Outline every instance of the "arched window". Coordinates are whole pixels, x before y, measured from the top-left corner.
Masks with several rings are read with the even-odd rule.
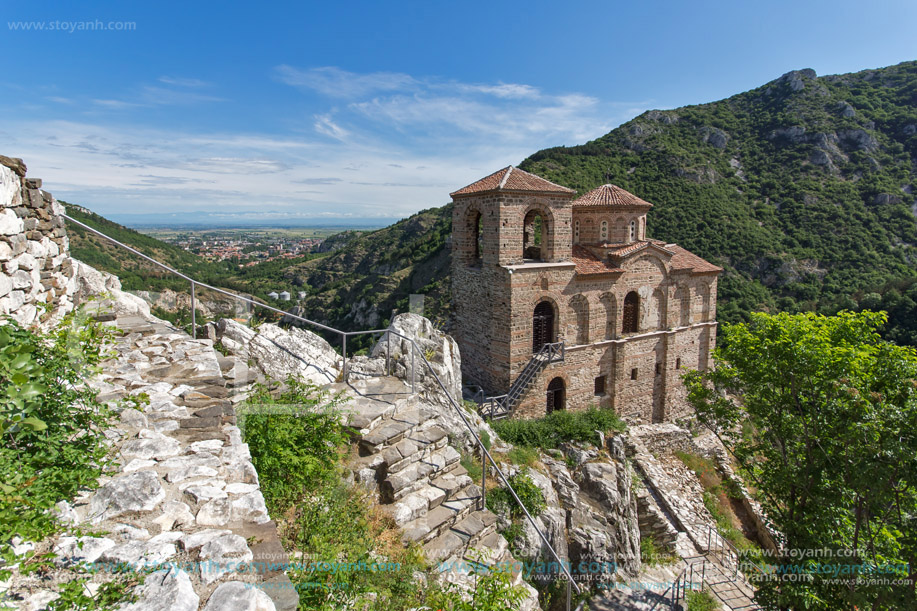
[[[523,259],[541,260],[546,255],[544,245],[549,229],[546,220],[541,212],[537,210],[531,210],[525,215],[523,226]]]
[[[629,225],[629,242],[634,242],[636,239],[636,221],[632,220]]]
[[[580,235],[580,222],[581,221],[577,220],[574,223],[574,243],[579,243]]]
[[[563,378],[556,377],[548,384],[546,395],[546,412],[549,414],[555,411],[565,409],[565,384]]]
[[[639,305],[639,296],[636,291],[631,291],[625,298],[623,308],[622,333],[633,333],[638,331]]]
[[[538,352],[545,344],[554,343],[554,310],[550,302],[546,301],[542,301],[537,304],[534,310],[533,317],[533,353]]]
[[[468,212],[466,229],[468,237],[467,250],[468,264],[473,266],[481,263],[483,255],[483,220],[481,212],[477,210],[471,210]]]
[[[600,236],[602,241],[607,241],[608,237],[608,221],[602,221],[601,224],[601,234]]]

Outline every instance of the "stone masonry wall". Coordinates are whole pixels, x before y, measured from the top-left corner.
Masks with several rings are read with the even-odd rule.
[[[63,209],[51,195],[41,189],[41,179],[26,179],[26,167],[22,160],[0,156],[0,315],[10,315],[22,325],[27,326],[53,319],[72,309],[73,264],[68,251],[68,240],[62,216]]]

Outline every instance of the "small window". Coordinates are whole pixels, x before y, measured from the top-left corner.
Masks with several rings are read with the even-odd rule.
[[[629,241],[632,242],[636,240],[636,222],[637,221],[633,220],[630,222],[629,229]]]
[[[605,376],[600,376],[595,378],[594,385],[594,395],[605,395]]]
[[[574,242],[577,243],[579,242],[580,234],[580,222],[581,221],[577,220],[574,223]]]
[[[682,359],[678,358],[676,360],[676,369],[680,369],[681,367],[681,360]]]
[[[661,374],[662,370],[662,368],[661,363],[656,363],[655,366],[655,375],[658,376]]]
[[[631,371],[631,380],[637,380],[638,376],[638,370],[637,368],[633,368]]]
[[[602,221],[601,224],[601,238],[603,241],[607,240],[608,236],[608,222],[606,221]]]

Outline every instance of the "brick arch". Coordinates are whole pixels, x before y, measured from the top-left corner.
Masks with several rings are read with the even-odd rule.
[[[618,323],[618,300],[614,293],[609,291],[601,295],[599,299],[605,310],[605,327],[603,332],[605,340],[617,338],[619,328]]]
[[[542,294],[534,299],[530,304],[527,322],[528,336],[534,340],[535,329],[534,328],[534,313],[539,304],[545,302],[551,305],[553,313],[553,323],[551,331],[553,337],[553,341],[560,341],[564,322],[566,318],[560,305],[553,295],[549,294]]]
[[[566,409],[569,402],[569,394],[571,387],[569,376],[565,373],[560,371],[554,372],[549,370],[546,374],[544,379],[543,394],[545,398],[545,412],[548,413],[548,403],[550,400],[548,396],[549,390],[553,382],[558,379],[563,382],[563,406],[558,408],[555,404],[555,410],[561,409]]]
[[[477,205],[471,204],[465,210],[463,226],[462,254],[467,263],[470,265],[478,264],[482,261],[484,253],[484,246],[485,218],[483,213]]]
[[[566,334],[571,338],[575,338],[575,344],[579,345],[588,344],[590,340],[590,304],[586,296],[579,294],[571,298],[569,304],[572,313],[571,322],[573,326],[570,333]]]
[[[553,261],[556,253],[557,220],[550,206],[538,200],[532,200],[522,209],[517,221],[520,232],[515,242],[514,250],[524,257],[525,244],[526,222],[531,215],[540,215],[542,219],[541,259],[545,261]]]

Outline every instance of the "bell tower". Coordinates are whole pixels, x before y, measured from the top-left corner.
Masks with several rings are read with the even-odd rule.
[[[530,296],[514,289],[513,273],[522,268],[541,267],[570,262],[572,257],[572,209],[570,204],[574,191],[513,167],[509,166],[453,193],[452,290],[456,329],[455,336],[462,354],[463,372],[492,395],[506,392],[517,372],[516,361],[527,362],[531,356],[532,339],[522,327],[531,325]],[[525,322],[514,320],[514,313],[525,311]]]

